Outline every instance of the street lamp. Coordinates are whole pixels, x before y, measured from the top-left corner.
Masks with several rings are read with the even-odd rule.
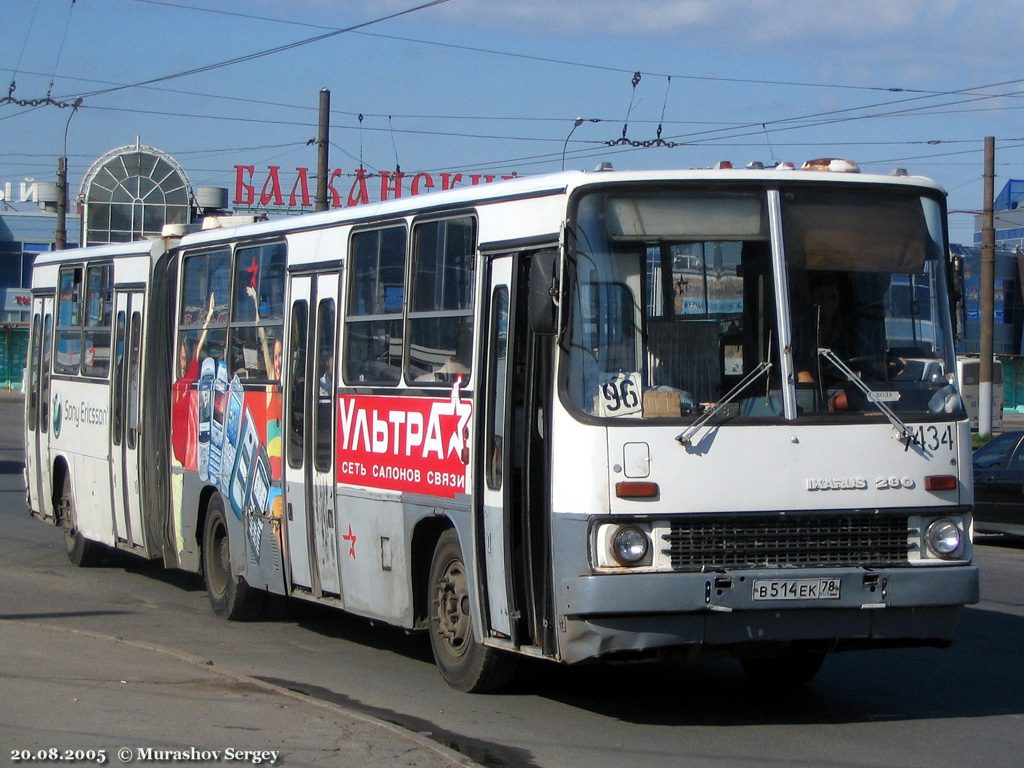
[[[64,134],[63,153],[58,161],[57,172],[57,216],[54,239],[56,249],[60,250],[66,247],[66,213],[68,197],[67,190],[67,139],[70,121],[83,101],[82,97],[78,97],[72,105],[72,110],[66,122]]]

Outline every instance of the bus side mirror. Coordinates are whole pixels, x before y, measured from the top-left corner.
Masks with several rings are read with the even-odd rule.
[[[529,287],[528,308],[530,327],[534,333],[542,335],[553,335],[557,332],[556,313],[559,291],[557,267],[558,263],[556,251],[542,251],[535,254],[531,260]]]
[[[953,317],[953,330],[955,340],[964,338],[966,311],[963,288],[964,284],[964,265],[963,258],[959,256],[951,256],[949,267],[951,308]]]

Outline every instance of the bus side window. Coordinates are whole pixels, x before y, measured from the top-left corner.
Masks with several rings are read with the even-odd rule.
[[[314,425],[315,435],[314,466],[318,472],[327,472],[331,465],[331,447],[333,419],[334,388],[333,384],[334,368],[334,348],[335,304],[333,299],[326,299],[319,302],[317,314],[317,345],[315,363],[317,393]]]
[[[123,431],[123,402],[125,381],[124,380],[124,368],[126,325],[126,314],[124,310],[120,310],[117,314],[115,335],[114,354],[114,376],[112,390],[112,406],[111,411],[112,439],[114,445],[120,445]]]
[[[487,463],[486,476],[489,489],[497,490],[502,487],[503,454],[505,449],[506,434],[505,423],[505,406],[507,389],[509,300],[508,289],[504,286],[499,286],[494,293],[489,334],[489,341],[492,346],[488,361],[488,381],[492,382],[487,404],[487,432],[490,443],[487,447],[486,459]]]
[[[80,370],[82,347],[82,314],[83,268],[78,266],[60,268],[57,315],[58,319],[57,330],[56,355],[54,369],[55,373],[76,375]]]
[[[53,314],[45,314],[43,320],[43,334],[41,354],[41,377],[39,403],[39,421],[40,431],[44,433],[48,432],[49,410],[50,382],[51,372],[50,368],[52,359],[51,348],[53,337]]]
[[[293,304],[289,340],[289,359],[288,380],[289,384],[288,462],[291,468],[300,468],[303,464],[303,450],[305,434],[305,402],[304,398],[306,375],[308,316],[308,305],[304,300]]]
[[[129,449],[135,449],[140,419],[140,406],[139,397],[141,362],[141,343],[142,315],[138,312],[133,312],[130,323],[127,394],[128,398],[128,420],[126,425],[126,444]]]
[[[210,358],[215,361],[224,361],[227,342],[231,253],[229,249],[223,248],[218,250],[186,256],[184,260],[180,314],[178,320],[180,344],[178,361],[176,365],[177,380],[187,379],[193,382],[199,378],[203,360]]]
[[[353,233],[350,249],[351,266],[348,270],[348,288],[345,321],[345,357],[343,369],[344,381],[349,384],[373,384],[394,385],[400,381],[402,354],[406,235],[405,227],[399,226]]]
[[[113,266],[109,264],[89,265],[86,272],[86,290],[83,341],[84,354],[82,371],[85,376],[107,377],[110,367],[111,328],[113,315]]]
[[[469,216],[454,219],[424,222],[414,227],[407,340],[408,348],[406,381],[421,383],[441,382],[450,383],[461,377],[463,386],[469,382],[472,357],[472,320],[476,241],[475,220]]]
[[[283,308],[286,250],[284,242],[279,242],[251,247],[239,248],[236,253],[236,260],[231,329],[231,355],[229,370],[250,381],[280,381],[280,372],[275,365],[275,349],[281,343],[283,334]]]
[[[31,354],[31,360],[28,372],[29,392],[29,411],[26,425],[29,431],[34,431],[37,417],[39,396],[39,383],[41,351],[41,315],[37,313],[33,315],[31,334],[32,341]]]

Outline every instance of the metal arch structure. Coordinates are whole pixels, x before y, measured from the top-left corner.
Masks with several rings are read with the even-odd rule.
[[[156,147],[141,144],[141,139],[137,138],[135,145],[125,145],[109,150],[92,163],[82,180],[77,199],[82,208],[80,242],[84,243],[89,242],[91,192],[96,178],[111,161],[126,155],[141,153],[151,156],[167,164],[173,170],[173,175],[182,182],[185,191],[187,212],[185,223],[190,223],[195,209],[195,196],[192,184],[185,170],[174,157]],[[160,188],[165,190],[164,179],[159,180],[148,177]]]

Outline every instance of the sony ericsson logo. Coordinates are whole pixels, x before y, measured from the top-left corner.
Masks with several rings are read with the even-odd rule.
[[[75,403],[64,400],[58,392],[53,397],[52,416],[53,433],[55,438],[59,438],[63,427],[68,426],[78,427],[83,425],[106,426],[108,419],[108,413],[106,407],[97,407],[85,401]]]
[[[59,438],[60,436],[63,419],[62,403],[61,398],[59,393],[56,393],[53,399],[52,416],[52,430],[55,438]]]

